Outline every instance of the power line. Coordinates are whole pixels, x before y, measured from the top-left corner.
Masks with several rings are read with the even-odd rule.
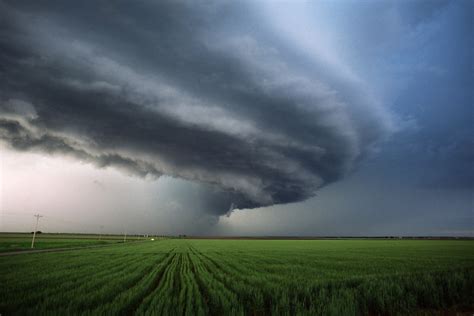
[[[31,248],[34,248],[34,245],[36,233],[38,226],[39,218],[43,217],[43,216],[39,214],[35,214],[34,217],[36,217],[36,223],[35,228],[33,234],[32,242],[31,244]]]

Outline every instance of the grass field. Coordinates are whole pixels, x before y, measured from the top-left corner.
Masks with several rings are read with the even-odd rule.
[[[35,244],[35,249],[66,248],[99,245],[103,245],[123,242],[124,236],[116,235],[105,235],[101,236],[97,235],[77,234],[49,234],[44,233],[36,235]],[[7,252],[27,250],[31,249],[32,234],[22,233],[0,233],[0,253]],[[131,241],[140,240],[142,237],[128,236],[126,241]]]
[[[306,314],[310,315],[403,314],[420,311],[439,311],[452,309],[472,311],[474,306],[474,241],[437,240],[211,240],[165,239],[159,240],[53,253],[42,253],[0,257],[0,315],[21,314],[92,314],[96,315],[113,314],[196,315],[206,314],[225,315]]]

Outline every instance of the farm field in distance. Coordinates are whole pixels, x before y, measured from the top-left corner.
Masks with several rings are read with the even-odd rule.
[[[123,242],[125,236],[121,235],[101,235],[103,236],[88,234],[62,234],[42,233],[36,235],[34,249],[70,248],[97,245],[104,245]],[[0,233],[0,253],[27,250],[31,249],[32,234],[28,233]],[[127,241],[134,241],[143,239],[142,237],[132,236],[127,236]]]
[[[256,315],[279,314],[336,315],[409,313],[453,310],[469,312],[474,311],[474,242],[468,240],[235,240],[162,239],[153,241],[51,253],[26,254],[0,257],[0,315],[23,314],[90,314],[95,315],[114,314],[195,315]]]

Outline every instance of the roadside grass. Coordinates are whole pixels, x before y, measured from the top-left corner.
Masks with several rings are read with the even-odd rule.
[[[36,235],[34,249],[66,248],[96,245],[103,245],[123,242],[123,236],[117,235],[106,235],[98,236],[100,235],[76,234],[54,234],[42,233]],[[27,250],[31,249],[32,234],[24,233],[0,233],[0,253],[5,252],[9,252]],[[126,241],[132,241],[141,240],[144,238],[133,236],[128,236]]]

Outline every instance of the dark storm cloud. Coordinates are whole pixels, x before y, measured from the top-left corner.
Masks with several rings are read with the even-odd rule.
[[[317,189],[344,176],[389,129],[389,120],[377,104],[367,96],[358,80],[340,75],[337,66],[326,65],[316,51],[307,68],[294,48],[276,35],[254,12],[250,4],[242,2],[201,4],[171,1],[149,2],[76,2],[52,1],[39,3],[13,1],[0,4],[0,137],[17,150],[35,150],[55,154],[69,155],[100,167],[114,166],[141,176],[169,175],[206,184],[204,206],[210,213],[225,214],[232,202],[239,209],[305,200],[314,195]]]

